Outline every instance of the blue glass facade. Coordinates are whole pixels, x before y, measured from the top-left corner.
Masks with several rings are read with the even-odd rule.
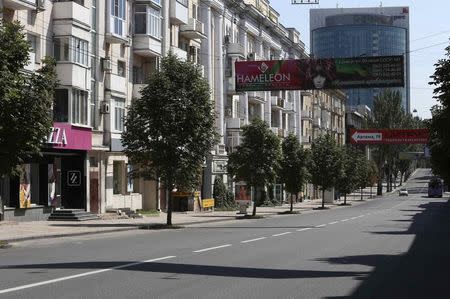
[[[408,52],[408,33],[406,28],[386,25],[381,22],[375,22],[373,19],[368,22],[360,22],[361,24],[352,25],[347,22],[340,20],[333,22],[328,19],[331,26],[326,26],[312,30],[311,35],[311,45],[312,52],[316,58],[335,57],[379,56],[398,55],[404,55]],[[346,90],[349,97],[347,104],[353,106],[360,104],[364,104],[372,108],[374,97],[380,92],[380,88],[372,88],[368,89],[354,89]],[[408,54],[405,55],[405,67],[406,72],[405,76],[406,88],[398,88],[402,95],[402,102],[405,109],[409,112],[409,91],[407,87],[409,85],[408,64]],[[358,16],[351,15],[352,19]],[[339,23],[348,23],[341,26]],[[372,24],[366,24],[373,20]]]

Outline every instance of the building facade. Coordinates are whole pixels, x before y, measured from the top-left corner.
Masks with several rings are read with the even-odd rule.
[[[242,127],[258,117],[266,121],[273,132],[282,138],[292,133],[302,140],[301,91],[281,91],[236,93],[234,86],[234,63],[239,60],[266,60],[307,58],[299,33],[295,28],[286,28],[278,22],[279,15],[266,0],[235,1],[231,0],[87,0],[65,1],[25,0],[0,0],[1,18],[9,21],[16,20],[21,22],[32,47],[30,54],[31,60],[26,70],[32,72],[38,69],[44,56],[52,56],[56,58],[59,84],[55,93],[53,111],[54,123],[52,131],[42,149],[43,157],[33,159],[24,164],[24,177],[4,179],[3,186],[7,209],[12,216],[17,209],[23,209],[23,215],[30,215],[29,219],[44,219],[53,208],[76,208],[98,213],[124,208],[137,209],[166,209],[166,196],[158,182],[130,176],[135,168],[124,153],[121,139],[126,113],[134,98],[138,98],[148,76],[158,68],[161,57],[171,52],[180,58],[198,63],[211,87],[211,101],[215,104],[216,120],[215,125],[221,140],[206,160],[201,197],[211,199],[214,179],[218,176],[231,186],[231,180],[226,173],[228,156],[239,145],[242,135]],[[275,191],[281,198],[282,188],[278,184]],[[193,208],[184,204],[180,209]]]
[[[311,51],[315,58],[334,57],[383,56],[396,55],[403,55],[405,63],[405,88],[395,88],[400,91],[402,96],[402,104],[405,111],[409,112],[410,108],[409,33],[409,7],[372,7],[370,8],[347,8],[325,9],[310,9]],[[374,97],[380,93],[380,88],[361,88],[345,90],[349,97],[347,104],[351,106],[364,105],[372,108]]]

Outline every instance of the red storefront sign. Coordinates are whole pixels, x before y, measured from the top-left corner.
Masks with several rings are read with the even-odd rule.
[[[350,132],[350,142],[354,144],[424,144],[428,143],[429,134],[428,129],[369,129],[365,130],[361,129],[351,129]]]
[[[92,129],[83,127],[74,126],[68,123],[58,123],[54,122],[50,132],[45,141],[46,145],[56,149],[84,150],[92,150]]]

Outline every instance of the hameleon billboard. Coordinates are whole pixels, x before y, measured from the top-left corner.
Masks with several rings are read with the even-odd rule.
[[[235,62],[236,86],[236,92],[253,91],[290,90],[333,89],[358,88],[385,87],[404,87],[404,61],[403,56],[399,56],[387,56],[340,58],[310,59],[286,60],[256,61],[239,61]]]

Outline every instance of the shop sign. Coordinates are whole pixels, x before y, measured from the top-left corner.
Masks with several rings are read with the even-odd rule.
[[[399,87],[404,87],[404,59],[402,55],[396,56],[385,56],[363,57],[309,59],[258,61],[237,61],[235,64],[236,76],[236,92],[255,91],[290,90],[333,89],[358,88]]]
[[[88,150],[92,150],[92,131],[90,128],[80,127],[74,126],[68,123],[54,123],[52,128],[50,132],[44,142],[47,146],[58,149]]]
[[[67,185],[72,187],[76,187],[81,186],[81,172],[78,170],[69,170],[67,173]]]
[[[209,198],[211,199],[203,199],[202,202],[202,207],[205,208],[210,208],[215,206],[215,202],[214,198]]]
[[[250,204],[251,202],[251,188],[246,186],[246,184],[242,182],[238,182],[235,186],[235,202],[241,204]]]

